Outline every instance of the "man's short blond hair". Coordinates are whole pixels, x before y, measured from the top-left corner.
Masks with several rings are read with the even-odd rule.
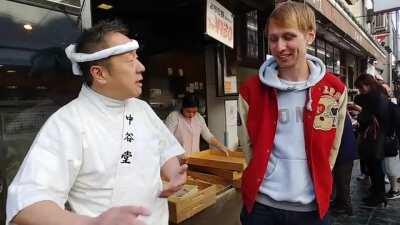
[[[285,28],[296,28],[303,32],[316,31],[316,27],[315,16],[314,11],[305,3],[295,2],[291,1],[287,1],[279,4],[273,11],[270,16],[269,21],[270,23],[273,19],[274,24],[276,24]]]

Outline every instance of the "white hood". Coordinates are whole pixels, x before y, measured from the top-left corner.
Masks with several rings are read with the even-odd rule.
[[[282,82],[278,75],[278,65],[274,57],[272,57],[265,61],[260,68],[259,73],[260,81],[264,84],[271,87],[275,88],[279,90],[303,90],[313,86],[317,83],[322,79],[326,72],[326,68],[323,62],[318,58],[307,54],[306,57],[307,61],[310,71],[310,75],[307,81],[304,85],[298,86],[300,85],[291,85],[286,82]]]

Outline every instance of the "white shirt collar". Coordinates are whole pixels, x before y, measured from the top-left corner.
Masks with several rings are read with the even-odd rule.
[[[108,97],[101,94],[92,89],[86,85],[82,85],[80,95],[85,96],[91,100],[94,104],[98,105],[103,108],[104,108],[108,111],[116,112],[119,113],[123,112],[125,106],[129,100],[130,99],[124,100],[119,100]]]

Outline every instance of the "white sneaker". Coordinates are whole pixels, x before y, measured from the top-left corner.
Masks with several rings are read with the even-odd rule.
[[[386,197],[387,199],[391,200],[400,198],[400,191],[395,192],[391,191],[393,192],[389,192]]]
[[[358,175],[356,179],[359,180],[364,180],[368,178],[369,177],[365,174],[360,174],[359,177]]]

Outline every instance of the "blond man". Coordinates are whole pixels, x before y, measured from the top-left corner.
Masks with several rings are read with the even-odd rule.
[[[306,54],[306,47],[314,41],[316,29],[314,12],[305,4],[294,2],[287,2],[279,5],[272,13],[267,25],[267,31],[269,47],[272,57],[261,66],[258,76],[251,77],[241,88],[239,101],[240,114],[244,127],[240,136],[248,162],[248,166],[243,175],[242,194],[244,205],[241,216],[242,225],[288,225],[292,224],[301,225],[322,225],[330,224],[326,216],[332,191],[332,179],[331,172],[337,155],[344,124],[347,98],[346,89],[342,82],[332,74],[326,72],[325,65],[320,59]]]

